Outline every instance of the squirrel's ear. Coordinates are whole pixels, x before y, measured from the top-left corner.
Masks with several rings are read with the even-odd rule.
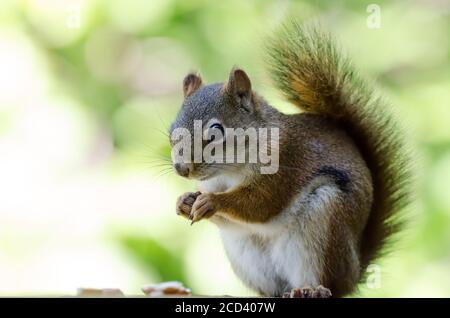
[[[202,81],[201,77],[197,74],[194,73],[190,73],[184,78],[183,83],[183,90],[184,96],[185,98],[189,96],[197,90],[202,86]]]
[[[251,99],[252,93],[251,86],[251,82],[247,74],[241,69],[237,68],[233,68],[230,73],[229,79],[226,85],[226,89],[227,93],[233,96],[237,101],[241,105],[250,111],[251,103]]]

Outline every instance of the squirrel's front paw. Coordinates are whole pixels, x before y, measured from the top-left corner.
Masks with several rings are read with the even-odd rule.
[[[187,192],[180,196],[177,200],[176,206],[176,210],[177,214],[189,219],[189,217],[191,213],[193,205],[197,198],[201,193],[199,192]]]
[[[204,218],[208,218],[212,216],[216,211],[216,205],[215,198],[214,194],[208,193],[203,193],[198,196],[193,204],[191,212],[188,219],[192,220],[192,224]]]

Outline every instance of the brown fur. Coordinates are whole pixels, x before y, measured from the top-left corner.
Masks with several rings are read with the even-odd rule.
[[[305,220],[305,230],[310,233],[305,237],[310,237],[309,243],[311,250],[317,250],[317,246],[321,246],[317,252],[317,261],[321,263],[322,272],[320,283],[331,289],[334,296],[341,296],[352,291],[361,275],[360,261],[358,252],[352,257],[352,247],[360,245],[360,240],[371,209],[372,199],[372,184],[371,175],[358,149],[350,137],[339,127],[325,118],[312,114],[289,115],[280,115],[277,123],[281,129],[280,169],[275,175],[262,175],[256,172],[251,174],[247,181],[231,191],[212,194],[215,208],[228,217],[241,222],[256,223],[265,223],[283,211],[299,192],[308,187],[316,171],[327,165],[341,168],[347,171],[352,182],[349,193],[341,193],[338,198],[329,203],[327,207],[327,220],[322,217]],[[310,146],[314,144],[319,145],[320,149]]]
[[[374,198],[369,218],[361,239],[360,258],[362,271],[380,253],[387,240],[398,230],[402,223],[398,215],[408,205],[410,194],[410,158],[398,124],[389,112],[389,107],[359,78],[351,67],[348,59],[341,57],[330,36],[313,27],[303,27],[294,23],[272,41],[270,48],[272,73],[276,84],[291,101],[302,109],[317,113],[334,121],[347,131],[357,146],[370,170],[374,191]],[[355,202],[359,208],[361,202]]]

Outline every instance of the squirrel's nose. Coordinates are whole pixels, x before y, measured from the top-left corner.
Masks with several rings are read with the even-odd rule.
[[[175,162],[174,167],[176,171],[179,175],[184,177],[188,177],[189,175],[190,170],[189,165],[185,164],[176,163]]]

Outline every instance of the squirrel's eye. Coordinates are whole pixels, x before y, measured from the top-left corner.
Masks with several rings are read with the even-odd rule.
[[[210,129],[215,129],[220,130],[220,131],[222,135],[222,137],[223,137],[225,133],[224,129],[222,125],[218,123],[216,123],[212,125],[211,124]],[[211,135],[209,141],[214,141],[216,136],[215,135]]]
[[[216,123],[210,126],[211,129],[217,129],[221,131],[222,135],[224,135],[224,129],[222,125],[218,123]]]

